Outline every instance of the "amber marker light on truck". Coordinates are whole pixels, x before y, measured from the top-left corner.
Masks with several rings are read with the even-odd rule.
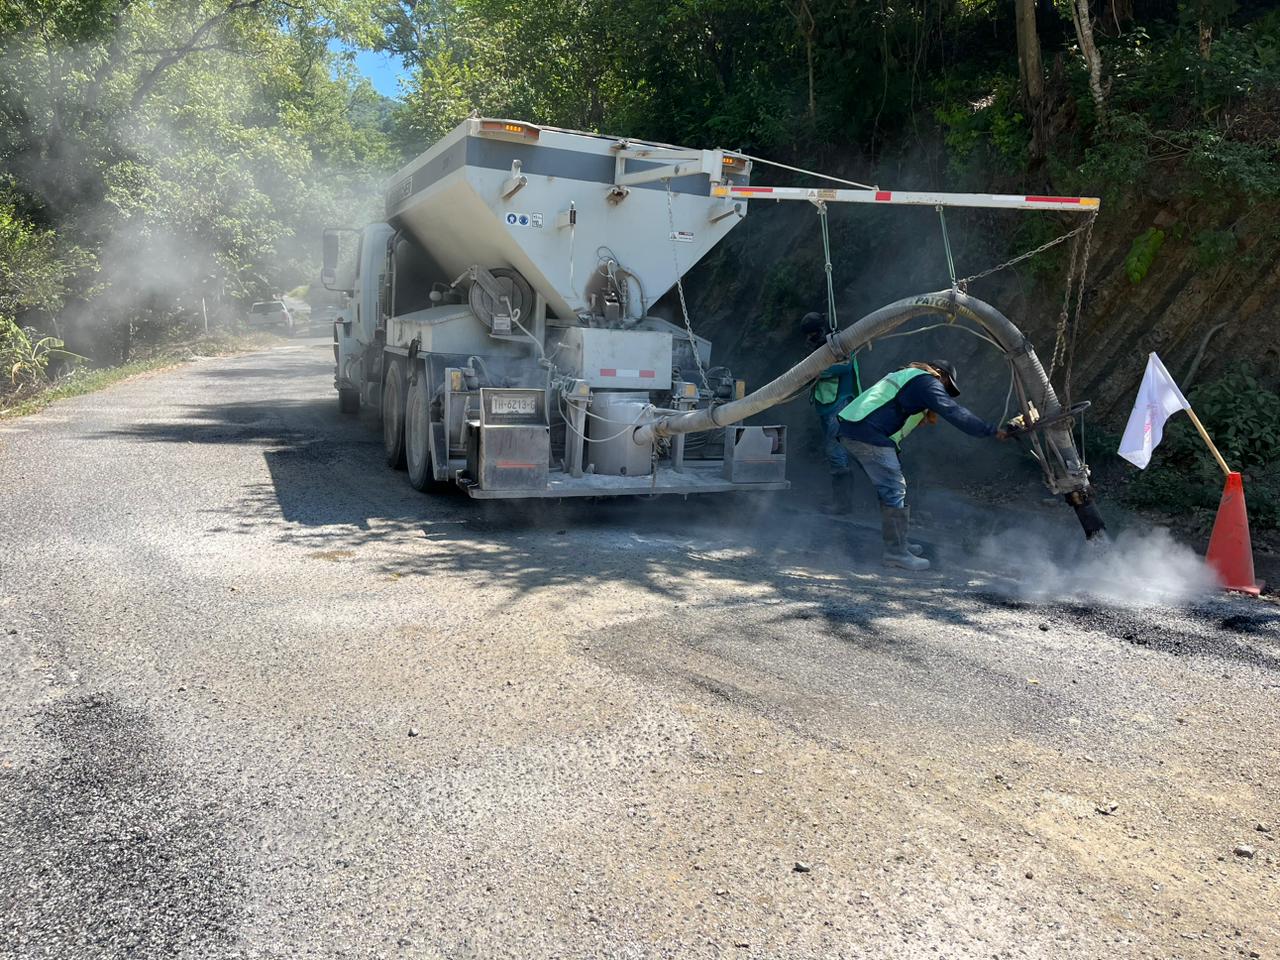
[[[510,121],[496,120],[481,120],[480,125],[480,132],[486,134],[493,134],[517,137],[530,140],[538,140],[540,133],[540,128],[531,124]]]

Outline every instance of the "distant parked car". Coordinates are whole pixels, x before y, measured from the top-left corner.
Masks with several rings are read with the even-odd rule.
[[[282,328],[286,335],[293,336],[296,321],[294,314],[281,300],[255,302],[251,307],[247,319],[248,325],[251,329]]]

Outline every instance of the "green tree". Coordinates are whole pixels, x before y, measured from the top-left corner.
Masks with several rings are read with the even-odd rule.
[[[340,67],[326,45],[334,36],[352,36],[373,4],[350,0],[327,4],[288,0],[34,0],[0,7],[0,33],[7,47],[0,69],[0,161],[12,175],[12,190],[30,221],[95,254],[98,268],[71,292],[89,300],[80,312],[131,325],[139,318],[159,320],[195,310],[211,275],[231,297],[248,297],[309,280],[315,268],[318,229],[326,223],[360,221],[372,210],[373,187],[394,161],[388,134],[391,112],[366,82]]]

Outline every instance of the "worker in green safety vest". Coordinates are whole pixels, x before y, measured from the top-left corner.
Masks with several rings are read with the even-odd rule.
[[[813,405],[822,431],[824,454],[827,460],[831,481],[832,501],[824,510],[832,515],[845,515],[853,513],[853,476],[848,454],[838,441],[838,413],[858,394],[858,385],[856,360],[852,359],[846,362],[834,364],[823,370],[810,389],[810,401]],[[823,344],[830,329],[826,315],[811,311],[801,319],[801,330],[811,351]]]
[[[959,395],[956,368],[947,360],[912,363],[883,377],[838,411],[838,435],[840,444],[860,466],[876,490],[881,506],[884,547],[883,561],[887,565],[916,571],[928,569],[930,562],[921,555],[922,549],[907,539],[909,512],[905,501],[906,485],[898,455],[900,443],[921,423],[932,423],[941,417],[972,436],[1006,439],[1005,432],[988,423],[952,399]]]

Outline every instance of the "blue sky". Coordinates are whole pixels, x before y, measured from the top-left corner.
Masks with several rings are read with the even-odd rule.
[[[391,55],[366,51],[360,51],[355,54],[354,63],[359,72],[369,78],[375,89],[385,96],[399,99],[400,94],[398,78],[406,72],[400,59]],[[341,52],[344,48],[335,40],[329,47],[336,52]]]

